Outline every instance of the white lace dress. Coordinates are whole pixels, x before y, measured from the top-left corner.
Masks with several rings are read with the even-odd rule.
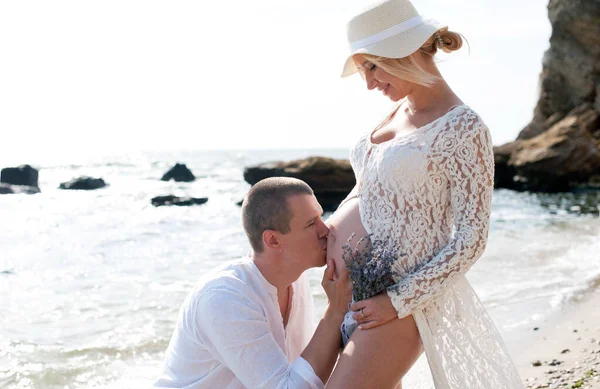
[[[487,127],[476,113],[464,104],[453,108],[443,117],[410,133],[380,144],[371,143],[371,133],[362,136],[350,153],[350,160],[358,183],[348,198],[358,196],[361,220],[365,228],[375,239],[386,240],[404,254],[395,266],[399,274],[396,287],[387,291],[400,319],[412,314],[419,330],[436,389],[512,389],[524,387],[502,340],[489,315],[464,275],[484,251],[488,234],[493,183],[494,163],[491,138]]]

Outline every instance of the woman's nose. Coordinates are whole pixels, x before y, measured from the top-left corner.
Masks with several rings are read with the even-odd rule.
[[[372,90],[376,88],[378,84],[377,80],[372,76],[367,75],[366,80],[366,82],[368,90]]]

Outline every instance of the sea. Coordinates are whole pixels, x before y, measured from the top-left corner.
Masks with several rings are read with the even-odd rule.
[[[347,159],[348,150],[260,150],[139,152],[69,157],[51,154],[26,161],[0,159],[1,168],[28,162],[39,170],[40,195],[0,195],[0,389],[147,388],[158,375],[180,305],[202,275],[219,264],[245,255],[250,249],[242,229],[239,203],[250,187],[243,179],[244,168],[258,163],[302,158],[315,155]],[[498,190],[494,191],[490,234],[486,251],[466,276],[490,313],[514,356],[522,352],[534,324],[582,298],[600,284],[600,193],[539,194]],[[168,194],[210,198],[206,204],[190,207],[152,207],[150,198]],[[59,191],[59,183],[84,175],[103,178],[109,186],[95,191]],[[177,162],[186,164],[198,178],[192,183],[162,182],[159,177]],[[310,269],[309,273],[316,310],[322,313],[326,299],[319,283],[324,269]]]

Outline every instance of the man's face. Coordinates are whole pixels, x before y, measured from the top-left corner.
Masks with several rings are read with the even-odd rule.
[[[321,217],[323,210],[314,195],[293,195],[288,198],[288,205],[292,214],[290,225],[290,232],[281,236],[281,242],[285,257],[295,262],[301,268],[307,269],[314,267],[320,267],[326,265],[326,253],[328,228],[323,221]]]

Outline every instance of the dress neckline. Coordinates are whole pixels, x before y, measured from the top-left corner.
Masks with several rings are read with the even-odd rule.
[[[450,115],[455,110],[460,107],[467,108],[466,104],[460,104],[452,106],[446,113],[430,122],[410,132],[406,133],[402,135],[397,135],[390,139],[384,142],[376,143],[372,141],[372,137],[375,132],[383,127],[384,125],[389,123],[389,122],[397,112],[402,104],[401,102],[377,127],[368,134],[367,139],[368,144],[372,147],[376,147],[384,145],[399,139],[405,138],[405,137],[416,134],[424,129],[428,128],[440,121],[442,119]]]

